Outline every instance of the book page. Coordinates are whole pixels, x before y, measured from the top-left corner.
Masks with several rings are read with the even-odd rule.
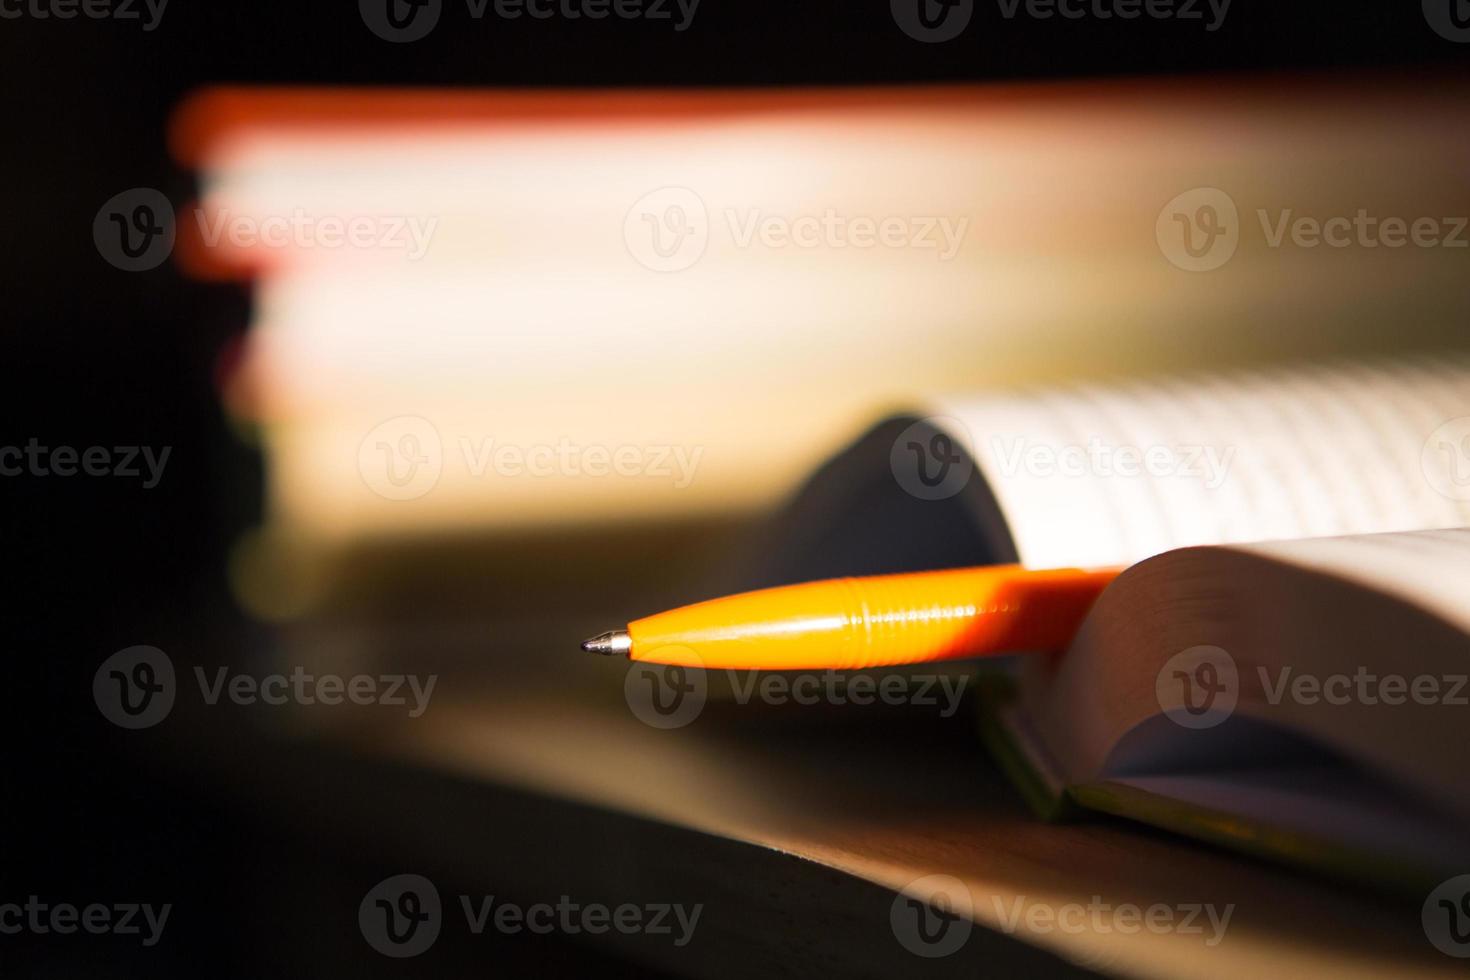
[[[1231,549],[1264,556],[1351,581],[1383,594],[1394,596],[1426,610],[1470,634],[1470,528],[1366,536],[1257,543]]]
[[[1028,659],[1022,684],[1026,711],[1067,782],[1280,764],[1290,759],[1282,746],[1257,738],[1263,731],[1318,746],[1453,812],[1470,814],[1470,788],[1459,776],[1470,764],[1470,744],[1464,737],[1470,642],[1470,528],[1178,550],[1126,570],[1097,603],[1065,657]],[[1180,713],[1181,704],[1195,701],[1186,686],[1213,676],[1226,700],[1205,697],[1206,712]]]
[[[1021,563],[1034,567],[1126,565],[1183,546],[1470,526],[1470,363],[1460,356],[1369,367],[1355,366],[1260,372],[1216,379],[1205,377],[1115,387],[1095,386],[941,403],[939,423],[970,448],[1010,530]]]

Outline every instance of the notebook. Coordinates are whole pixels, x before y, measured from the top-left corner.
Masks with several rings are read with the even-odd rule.
[[[1470,361],[1450,355],[1372,365],[1343,365],[953,399],[887,419],[820,470],[775,523],[784,563],[754,572],[753,584],[1013,560],[1031,567],[1127,566],[1098,601],[1069,650],[1019,658],[984,685],[982,731],[1000,761],[1044,817],[1101,811],[1341,875],[1414,890],[1470,867],[1470,532]]]

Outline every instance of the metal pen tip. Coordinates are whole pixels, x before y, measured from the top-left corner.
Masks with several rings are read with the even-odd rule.
[[[631,638],[626,630],[612,630],[584,641],[581,645],[582,650],[588,652],[605,656],[626,655],[631,651]]]

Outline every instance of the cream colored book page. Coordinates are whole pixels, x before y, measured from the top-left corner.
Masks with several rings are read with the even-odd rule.
[[[1453,624],[1470,635],[1470,527],[1420,532],[1251,544],[1236,548],[1358,583],[1371,590],[1403,599]]]
[[[1318,368],[1112,387],[1096,386],[940,403],[941,424],[971,446],[980,474],[992,487],[1023,564],[1034,567],[1127,565],[1170,549],[1187,546],[1470,526],[1470,362],[1458,358],[1394,363],[1379,367]]]

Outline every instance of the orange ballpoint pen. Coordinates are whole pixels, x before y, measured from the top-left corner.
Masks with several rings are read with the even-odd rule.
[[[754,591],[706,601],[650,616],[583,642],[583,650],[604,655],[625,655],[633,661],[716,669],[783,670],[839,670],[920,663],[1015,652],[1059,650],[1067,647],[1095,599],[1121,570],[1027,569],[1016,564],[904,574],[826,580]]]

